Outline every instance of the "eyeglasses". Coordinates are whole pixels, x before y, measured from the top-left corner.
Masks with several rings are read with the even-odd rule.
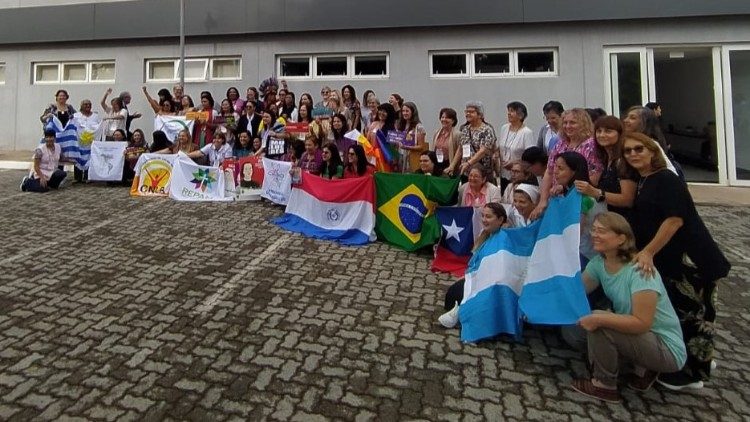
[[[326,90],[322,91],[321,90],[321,95],[331,94],[330,93],[330,91],[324,91]]]
[[[645,146],[641,145],[637,145],[639,146],[631,147],[633,148],[627,147],[623,149],[623,155],[639,154],[643,153],[645,149]]]

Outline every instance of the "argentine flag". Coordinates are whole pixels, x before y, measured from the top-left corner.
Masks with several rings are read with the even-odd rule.
[[[461,339],[466,342],[473,342],[503,333],[520,337],[522,332],[521,319],[525,318],[529,323],[560,325],[575,324],[580,317],[591,313],[582,281],[579,254],[581,207],[582,196],[573,189],[567,196],[551,198],[543,218],[526,227],[501,230],[486,240],[471,258],[465,277],[464,298],[459,309],[459,318],[462,327]]]

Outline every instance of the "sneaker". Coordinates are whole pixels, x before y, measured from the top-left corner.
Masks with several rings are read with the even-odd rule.
[[[595,386],[590,380],[584,379],[576,379],[571,384],[571,388],[576,391],[588,397],[612,403],[620,403],[622,399],[619,393],[616,389],[608,389]]]
[[[692,378],[683,371],[670,373],[660,374],[657,379],[657,382],[663,386],[671,390],[677,391],[685,389],[700,389],[704,386],[702,381]]]
[[[458,316],[458,312],[459,308],[458,302],[456,302],[454,308],[447,312],[443,314],[439,317],[439,322],[446,328],[453,328],[457,325],[459,320]]]
[[[26,192],[26,185],[30,177],[26,176],[22,179],[20,186],[20,190],[23,192]]]
[[[633,389],[639,391],[644,392],[649,390],[658,377],[659,373],[654,371],[646,370],[643,376],[638,376],[633,373],[628,382],[628,386]]]

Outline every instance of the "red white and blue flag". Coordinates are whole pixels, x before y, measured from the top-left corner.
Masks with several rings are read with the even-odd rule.
[[[284,215],[275,219],[274,223],[287,230],[318,239],[331,240],[347,245],[362,245],[372,242],[376,239],[375,230],[375,193],[374,178],[371,176],[349,179],[328,180],[305,172],[299,185],[294,185]]]
[[[450,273],[456,277],[463,277],[468,266],[474,244],[474,238],[481,232],[481,208],[467,207],[438,207],[436,213],[437,218],[441,228],[441,239],[435,248],[434,259],[431,266],[432,272],[443,272]]]

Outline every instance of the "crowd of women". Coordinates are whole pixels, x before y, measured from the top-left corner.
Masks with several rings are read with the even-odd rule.
[[[128,113],[130,94],[125,92],[107,102],[111,89],[101,98],[103,117],[92,111],[91,100],[82,100],[79,112],[67,104],[68,93],[61,89],[40,118],[44,124],[54,117],[64,123],[73,118],[81,125],[105,124],[105,140],[128,140],[126,179],[139,155],[146,151],[166,153],[181,151],[215,166],[228,157],[261,156],[293,162],[296,169],[331,179],[366,176],[376,171],[360,142],[344,135],[357,128],[373,144],[395,131],[402,135],[392,145],[398,151],[387,164],[395,171],[461,178],[459,205],[481,207],[483,230],[474,244],[477,249],[497,230],[528,225],[543,215],[551,197],[575,190],[583,194],[581,255],[583,278],[595,313],[580,320],[577,328],[563,329],[566,340],[586,343],[593,378],[575,381],[571,387],[584,394],[613,402],[621,400],[616,386],[622,359],[635,365],[628,385],[639,390],[648,389],[655,380],[671,389],[700,388],[709,378],[713,356],[716,285],[730,267],[699,216],[678,167],[670,155],[655,112],[649,107],[634,106],[621,118],[609,116],[601,109],[566,108],[558,101],[548,101],[541,110],[547,123],[536,133],[524,124],[529,112],[524,104],[515,100],[507,104],[507,120],[498,130],[486,120],[483,103],[468,101],[463,110],[464,121],[459,125],[458,111],[445,107],[438,112],[439,129],[428,137],[415,103],[394,92],[384,102],[370,89],[359,100],[351,84],[338,90],[323,86],[318,102],[308,92],[297,97],[284,82],[269,78],[257,88],[248,88],[243,97],[236,88],[229,88],[217,107],[212,93],[202,91],[198,105],[177,84],[172,91],[160,89],[155,100],[144,86],[143,93],[156,115],[183,115],[196,120],[193,132],[182,131],[173,145],[158,131],[149,146],[141,129],[130,130],[132,122],[142,116]],[[43,191],[57,186],[65,174],[56,170],[60,152],[48,133],[47,142],[36,149],[31,177],[24,180],[23,190]],[[450,289],[441,323],[455,326],[461,289]],[[86,174],[76,171],[76,180],[83,180]]]

